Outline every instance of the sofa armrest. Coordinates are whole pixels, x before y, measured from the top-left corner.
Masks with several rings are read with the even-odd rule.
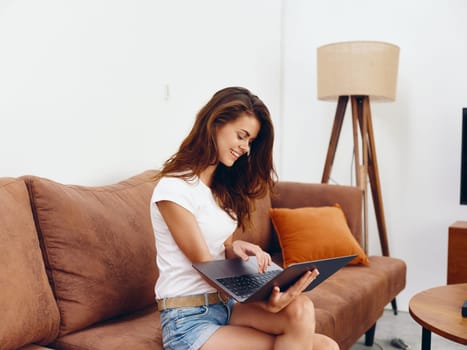
[[[331,206],[337,203],[340,205],[346,217],[349,228],[359,243],[362,244],[362,192],[359,188],[350,186],[312,183],[289,182],[281,181],[276,184],[275,190],[271,198],[271,204],[273,208],[291,208],[308,207]]]

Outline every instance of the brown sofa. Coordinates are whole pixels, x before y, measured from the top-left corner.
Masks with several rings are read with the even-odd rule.
[[[38,350],[42,349],[97,350],[119,349],[144,350],[162,349],[158,312],[155,306],[153,287],[158,274],[155,264],[155,246],[149,214],[149,202],[154,183],[148,180],[155,171],[148,171],[114,185],[95,187],[64,185],[41,177],[0,178],[0,350],[17,349]],[[385,308],[405,286],[406,266],[400,259],[372,255],[369,266],[347,266],[308,294],[315,304],[317,321],[317,331],[331,336],[339,343],[342,350],[347,349],[366,333],[368,342],[372,341],[374,326]],[[276,196],[262,200],[258,203],[254,218],[257,232],[236,234],[257,243],[277,256],[279,248],[268,215],[269,206],[282,207],[319,206],[339,203],[343,209],[353,234],[360,240],[361,222],[360,218],[361,192],[355,188],[343,186],[279,182]]]

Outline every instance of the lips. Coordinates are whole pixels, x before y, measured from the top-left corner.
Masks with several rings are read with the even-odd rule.
[[[242,155],[233,150],[230,150],[230,152],[236,161],[240,156]]]

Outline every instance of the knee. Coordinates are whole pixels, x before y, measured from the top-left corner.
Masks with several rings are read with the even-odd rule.
[[[340,350],[339,345],[338,346],[337,342],[330,338],[328,338],[328,343],[326,347],[324,348],[331,350]]]
[[[291,326],[296,328],[305,329],[309,331],[314,332],[315,328],[315,312],[313,303],[308,297],[304,295],[300,295],[288,306],[286,310],[288,321]]]
[[[335,341],[331,339],[331,343],[329,349],[336,350],[340,350],[339,346],[336,341]]]
[[[315,334],[314,346],[317,348],[321,349],[334,350],[340,350],[339,346],[336,341],[335,341],[329,337],[321,334]]]

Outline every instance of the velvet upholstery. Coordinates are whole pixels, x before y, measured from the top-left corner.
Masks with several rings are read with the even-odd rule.
[[[316,312],[316,331],[330,336],[338,342],[341,350],[348,349],[372,326],[382,314],[385,306],[405,287],[406,265],[402,260],[390,257],[370,256],[368,266],[363,265],[347,266],[340,270],[317,288],[306,293],[314,303]],[[256,211],[253,215],[254,226],[258,228],[254,233],[248,230],[244,232],[237,230],[236,237],[249,240],[263,247],[268,247],[276,263],[283,265],[283,258],[280,252],[277,236],[268,214],[270,208],[291,208],[332,206],[337,203],[342,208],[351,232],[360,244],[362,237],[361,211],[362,193],[358,188],[346,186],[292,182],[278,182],[272,195],[261,200]]]
[[[58,335],[59,316],[57,307],[54,300],[52,291],[48,283],[44,265],[42,259],[29,201],[27,189],[23,181],[10,178],[0,178],[0,185],[0,324],[0,350],[15,349],[33,342],[47,344]]]
[[[154,182],[147,181],[154,173],[149,172],[114,185],[93,187],[65,185],[46,179],[33,176],[24,177],[30,194],[31,204],[43,250],[44,258],[50,282],[54,289],[61,317],[60,328],[60,336],[86,327],[100,321],[138,310],[154,303],[154,286],[157,275],[155,264],[155,246],[149,214],[149,203]]]
[[[115,350],[163,350],[161,337],[159,313],[153,305],[139,312],[109,321],[100,323],[92,327],[62,337],[54,344],[58,349],[67,350],[106,350],[110,349]]]
[[[405,287],[406,265],[402,260],[390,257],[371,256],[369,265],[348,266],[343,268],[314,290],[306,293],[315,304],[317,322],[316,331],[330,336],[339,343],[341,350],[347,349],[355,343],[359,338],[358,334],[364,334],[376,321],[381,315],[385,306]],[[350,230],[360,244],[362,239],[361,224],[361,213],[362,193],[358,188],[345,186],[289,182],[280,182],[276,187],[276,191],[272,199],[272,208],[291,208],[331,206],[337,203],[342,209],[346,217]]]
[[[360,265],[347,266],[329,278],[326,282],[321,284],[318,288],[306,293],[315,304],[317,322],[316,331],[330,336],[338,342],[342,349],[347,349],[358,340],[357,334],[363,334],[370,328],[381,315],[385,306],[390,301],[405,287],[406,264],[400,259],[377,256],[369,256],[370,262],[368,266]]]
[[[0,300],[9,300],[8,304],[0,303],[0,350],[14,350],[26,344],[25,350],[45,350],[39,344],[55,349],[76,350],[106,350],[111,349],[162,350],[159,314],[154,304],[154,284],[158,274],[155,262],[155,243],[150,221],[149,202],[155,183],[152,179],[156,172],[148,171],[114,185],[91,187],[61,184],[44,178],[29,176],[18,179],[0,179],[0,277],[6,276],[7,280],[0,280]],[[314,302],[316,313],[316,331],[332,336],[339,344],[341,350],[346,350],[374,325],[382,313],[384,308],[405,286],[406,267],[404,262],[395,258],[371,256],[369,266],[346,266],[307,295]],[[282,259],[280,247],[269,217],[269,208],[297,208],[307,206],[325,206],[340,203],[353,235],[361,243],[361,191],[353,187],[332,185],[279,182],[272,195],[257,201],[256,210],[252,216],[253,226],[245,231],[237,230],[234,237],[247,240],[259,245],[273,254],[274,260],[280,264]]]
[[[252,214],[251,221],[252,221],[251,226],[244,230],[237,229],[234,234],[234,239],[239,239],[248,241],[256,244],[266,251],[278,251],[278,246],[277,239],[273,234],[271,229],[272,225],[269,219],[269,210],[271,207],[271,201],[269,196],[257,200],[255,206],[255,210]]]

